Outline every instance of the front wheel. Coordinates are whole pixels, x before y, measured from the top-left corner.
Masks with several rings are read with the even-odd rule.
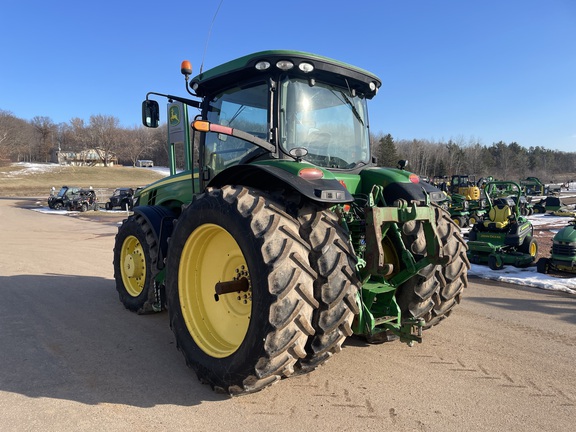
[[[461,216],[454,216],[456,217],[452,217],[453,222],[459,227],[461,228],[465,227],[466,223],[466,221],[465,217]]]
[[[532,261],[534,260],[538,252],[538,246],[536,240],[531,236],[526,236],[523,241],[519,249],[520,252],[530,255],[532,257]]]
[[[157,291],[154,284],[154,279],[157,273],[157,263],[159,246],[149,224],[142,215],[137,214],[129,217],[119,228],[115,239],[114,254],[114,275],[120,300],[128,310],[140,313],[149,313],[161,310],[161,306],[157,298]]]
[[[170,323],[179,348],[189,366],[194,369],[199,379],[217,390],[233,395],[257,391],[293,373],[296,362],[306,356],[306,343],[313,333],[312,314],[318,303],[314,298],[313,285],[316,273],[308,263],[309,247],[299,234],[299,223],[268,196],[254,189],[227,186],[222,189],[212,189],[195,199],[180,217],[169,244],[166,286]]]
[[[488,265],[491,270],[497,271],[503,269],[504,265],[502,260],[499,256],[492,254],[488,256]]]

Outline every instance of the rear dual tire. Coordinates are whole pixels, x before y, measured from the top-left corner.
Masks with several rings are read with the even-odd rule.
[[[436,223],[436,228],[443,256],[449,258],[448,264],[442,265],[430,264],[422,269],[414,276],[399,286],[397,291],[396,298],[404,317],[421,318],[425,321],[424,330],[432,327],[450,315],[453,309],[460,301],[463,289],[468,285],[467,272],[471,265],[466,255],[467,247],[458,227],[447,212],[434,204]],[[423,223],[419,221],[405,222],[401,227],[403,240],[417,260],[426,256],[426,240],[424,232]]]
[[[299,212],[299,219],[301,223],[301,234],[311,246],[310,263],[318,275],[314,283],[314,295],[319,304],[314,310],[313,317],[314,335],[310,337],[306,346],[306,357],[298,362],[297,368],[300,373],[305,373],[314,369],[328,360],[332,355],[341,351],[341,347],[346,338],[352,335],[352,323],[355,314],[360,313],[356,298],[361,285],[355,274],[356,255],[348,240],[348,233],[339,224],[339,217],[334,213],[312,205],[306,207]]]
[[[284,212],[281,205],[260,192],[243,187],[227,186],[221,189],[211,189],[194,200],[181,215],[172,236],[168,253],[166,286],[170,323],[179,348],[189,366],[194,369],[199,379],[217,390],[233,395],[257,391],[285,377],[292,375],[298,361],[307,358],[306,344],[315,331],[312,321],[314,311],[319,305],[314,296],[313,288],[316,272],[309,264],[310,246],[300,237],[298,221]],[[238,278],[246,278],[249,282],[249,290],[215,296],[215,286],[217,282],[231,281]]]

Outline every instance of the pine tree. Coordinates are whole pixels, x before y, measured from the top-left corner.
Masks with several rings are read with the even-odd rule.
[[[396,167],[399,159],[395,143],[391,134],[388,134],[379,140],[380,148],[378,165],[386,167]]]

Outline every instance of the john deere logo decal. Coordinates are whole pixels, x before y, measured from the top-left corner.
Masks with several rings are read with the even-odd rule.
[[[174,105],[170,107],[169,114],[169,121],[171,126],[175,126],[179,124],[180,122],[180,118],[179,107],[175,105]]]

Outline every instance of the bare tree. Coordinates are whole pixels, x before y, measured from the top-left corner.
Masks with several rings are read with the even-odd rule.
[[[52,152],[54,147],[54,141],[53,136],[55,129],[55,125],[49,117],[41,116],[36,116],[31,121],[31,125],[33,126],[38,138],[38,155],[40,159],[45,162],[50,161]]]
[[[108,166],[113,155],[117,149],[120,136],[118,125],[119,125],[119,119],[115,117],[98,114],[100,115],[91,115],[89,128],[91,141],[95,149],[97,149],[100,158],[104,165],[104,166]]]
[[[83,119],[77,118],[72,118],[70,121],[70,132],[72,141],[71,146],[63,149],[67,150],[78,151],[87,149],[92,144],[91,140],[89,127],[85,123]]]
[[[122,145],[118,150],[118,156],[123,159],[130,160],[133,166],[136,166],[138,160],[142,158],[143,155],[149,155],[154,147],[156,139],[155,134],[153,129],[146,128],[139,126],[131,129],[124,129],[120,132]]]
[[[9,159],[13,151],[13,139],[15,131],[16,124],[16,118],[10,112],[6,111],[0,110],[0,161]]]
[[[6,159],[18,161],[32,161],[34,156],[35,151],[33,146],[34,140],[34,132],[29,122],[18,118],[9,112],[0,110],[0,159]]]

